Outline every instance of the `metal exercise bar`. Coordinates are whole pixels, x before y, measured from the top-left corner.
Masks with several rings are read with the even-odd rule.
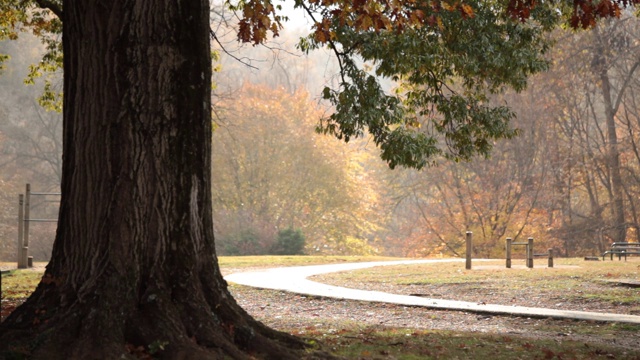
[[[30,219],[30,208],[31,196],[60,196],[62,193],[54,192],[31,192],[31,184],[26,184],[26,195],[19,194],[18,234],[18,268],[23,269],[29,267],[30,257],[28,256],[29,240],[29,224],[32,222],[57,222],[57,219]],[[45,199],[45,202],[53,202],[55,201]]]

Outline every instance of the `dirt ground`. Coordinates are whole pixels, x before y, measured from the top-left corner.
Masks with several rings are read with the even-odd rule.
[[[229,288],[241,306],[258,319],[270,326],[287,331],[316,328],[339,328],[345,324],[360,324],[364,326],[396,327],[486,333],[548,339],[559,342],[570,340],[582,342],[587,346],[599,344],[616,346],[640,353],[640,326],[620,324],[544,318],[531,318],[473,313],[460,311],[435,310],[416,307],[306,296],[271,290],[265,290],[233,285]],[[637,303],[618,303],[567,295],[587,292],[586,286],[604,288],[618,285],[598,282],[587,282],[578,289],[544,289],[536,291],[529,289],[497,289],[480,282],[428,285],[400,285],[370,282],[362,283],[346,280],[328,274],[312,278],[313,280],[339,286],[409,295],[492,304],[514,305],[584,311],[608,312],[639,315],[640,311]],[[474,266],[474,271],[494,270],[495,266],[481,266]],[[640,290],[630,289],[635,292]]]
[[[418,307],[304,296],[273,290],[264,290],[235,285],[230,287],[232,293],[242,307],[259,320],[272,327],[285,331],[318,328],[333,328],[337,331],[348,324],[366,326],[395,327],[499,334],[532,338],[545,338],[560,342],[568,340],[583,342],[586,347],[599,344],[616,346],[633,351],[640,351],[640,334],[635,326],[635,332],[617,324],[543,318],[539,319],[507,316],[497,316],[456,311],[435,310]],[[463,294],[459,292],[447,293],[454,299],[460,299]]]

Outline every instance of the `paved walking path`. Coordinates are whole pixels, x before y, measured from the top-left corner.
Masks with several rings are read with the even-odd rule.
[[[378,266],[418,264],[445,262],[464,262],[464,259],[445,259],[439,260],[410,260],[337,264],[276,268],[257,271],[236,273],[224,277],[229,282],[254,287],[287,291],[300,294],[363,301],[380,302],[440,309],[531,317],[546,317],[611,322],[619,322],[640,324],[640,316],[609,313],[602,313],[541,308],[487,304],[480,304],[471,302],[437,299],[393,294],[376,291],[357,290],[318,283],[307,279],[310,276],[328,273],[361,269]],[[473,259],[474,264],[482,260]]]

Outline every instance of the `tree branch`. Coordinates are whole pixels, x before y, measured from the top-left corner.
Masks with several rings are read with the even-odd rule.
[[[343,84],[347,83],[345,77],[345,71],[343,66],[343,62],[341,56],[345,56],[348,54],[339,52],[336,46],[334,41],[328,38],[329,47],[334,53],[336,56],[340,70],[340,74]],[[305,4],[301,2],[301,6],[309,16],[314,23],[317,24],[320,23],[315,19],[313,11]]]
[[[633,78],[634,72],[637,70],[640,65],[640,60],[639,60],[634,63],[634,64],[630,70],[623,84],[618,92],[618,95],[613,108],[613,113],[616,114],[618,110],[620,105],[626,89],[629,85],[630,83]]]
[[[220,46],[222,51],[237,61],[241,63],[250,68],[256,69],[257,70],[258,68],[246,62],[232,54],[228,51],[220,41],[216,35],[215,31],[211,29],[210,30],[210,35],[216,42]]]

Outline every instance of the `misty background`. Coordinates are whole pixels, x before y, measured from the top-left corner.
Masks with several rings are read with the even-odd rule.
[[[622,235],[628,241],[640,241],[638,231],[640,204],[640,78],[636,75],[640,64],[640,29],[638,20],[630,17],[605,21],[592,31],[578,32],[559,30],[552,34],[557,43],[550,55],[551,71],[531,78],[527,90],[519,94],[507,92],[491,100],[509,105],[518,116],[512,125],[520,130],[520,137],[496,143],[491,157],[466,163],[441,162],[420,172],[400,169],[391,171],[379,158],[374,144],[365,138],[345,143],[314,132],[318,120],[332,110],[319,100],[323,87],[336,85],[337,64],[328,49],[303,55],[295,46],[309,22],[294,12],[280,36],[264,46],[239,46],[234,37],[233,18],[221,10],[219,17],[226,20],[213,24],[217,34],[213,101],[213,212],[217,250],[220,255],[307,254],[418,256],[459,256],[464,253],[464,232],[474,231],[474,257],[504,257],[504,239],[534,237],[537,249],[553,248],[561,256],[597,255]],[[11,56],[0,73],[0,261],[16,260],[18,198],[29,182],[35,192],[59,192],[61,170],[62,114],[44,109],[38,102],[43,90],[42,78],[33,85],[24,85],[30,66],[40,61],[44,46],[33,36],[23,33],[17,41],[0,41],[0,52]],[[55,232],[55,223],[31,223],[29,251],[36,261],[48,261]],[[31,218],[50,219],[57,218],[57,196],[33,196]],[[52,74],[52,84],[61,87],[61,74]]]

